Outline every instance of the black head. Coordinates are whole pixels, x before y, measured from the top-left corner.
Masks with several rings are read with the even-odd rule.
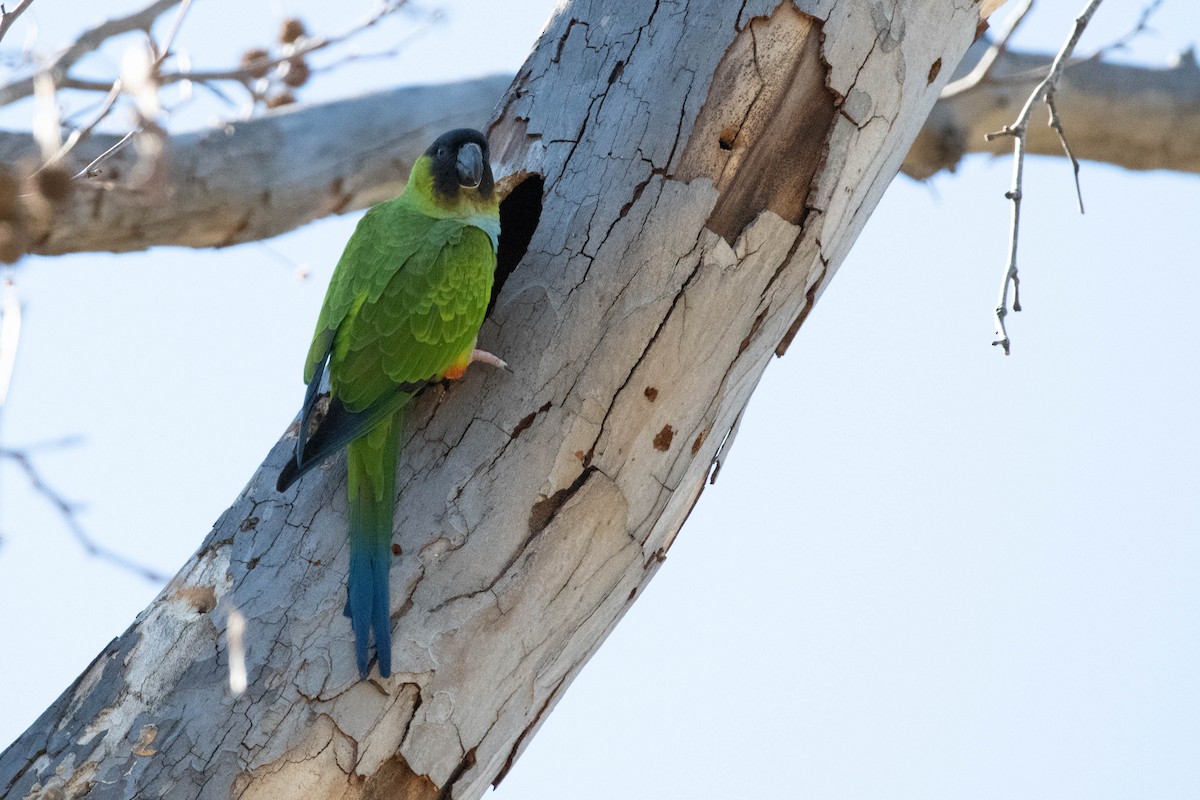
[[[460,191],[477,191],[479,196],[486,199],[491,197],[494,190],[494,179],[490,168],[488,142],[481,132],[473,129],[463,128],[449,131],[439,136],[425,152],[431,159],[431,172],[434,193],[442,199],[451,201],[458,199]]]

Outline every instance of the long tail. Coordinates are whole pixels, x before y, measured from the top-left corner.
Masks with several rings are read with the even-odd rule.
[[[361,676],[365,678],[369,670],[369,650],[370,634],[373,629],[380,675],[387,678],[391,672],[391,647],[389,573],[395,494],[395,481],[399,444],[398,433],[402,427],[403,413],[402,409],[366,434],[350,442],[347,449],[349,508],[349,539],[350,565],[348,581],[348,600],[344,613],[350,617],[355,636],[357,665]]]

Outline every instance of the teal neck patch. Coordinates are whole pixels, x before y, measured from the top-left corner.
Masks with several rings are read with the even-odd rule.
[[[498,239],[500,232],[500,224],[498,216],[493,214],[477,213],[463,219],[464,224],[476,227],[484,231],[489,237],[494,249],[498,248]]]

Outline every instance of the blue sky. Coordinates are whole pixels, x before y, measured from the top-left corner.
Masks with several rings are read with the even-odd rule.
[[[1083,164],[1086,217],[1075,213],[1069,165],[1058,159],[1032,159],[1028,170],[1021,256],[1023,313],[1011,316],[1012,357],[992,349],[990,320],[1007,236],[1009,161],[977,157],[926,186],[898,178],[785,358],[767,369],[718,484],[708,489],[657,577],[574,684],[495,795],[503,798],[683,798],[771,796],[928,798],[1179,797],[1200,794],[1200,381],[1197,371],[1200,178]],[[82,435],[78,447],[37,453],[37,464],[57,489],[85,505],[80,519],[98,539],[169,574],[185,561],[293,417],[301,398],[300,366],[330,271],[356,219],[352,216],[318,223],[270,242],[214,252],[163,248],[143,254],[24,260],[14,275],[26,308],[21,354],[0,436],[5,447]],[[154,596],[158,588],[80,552],[56,515],[8,462],[0,462],[0,684],[9,687],[0,716],[0,741],[10,742]],[[385,66],[364,63],[314,87],[313,97],[353,94],[380,86],[516,70],[551,9],[549,2],[510,3],[501,14],[458,1],[447,5],[448,20]],[[317,3],[197,3],[181,37],[198,65],[229,63],[244,49],[272,36],[283,8],[331,31],[346,26]],[[1188,2],[1170,0],[1130,58],[1161,65],[1200,35]],[[45,49],[91,21],[85,4],[39,0],[28,14]],[[1060,4],[1031,18],[1023,45],[1048,50],[1064,38],[1074,4]],[[1115,38],[1132,24],[1141,5],[1109,0],[1083,48]],[[405,29],[399,24],[374,34],[381,43]]]

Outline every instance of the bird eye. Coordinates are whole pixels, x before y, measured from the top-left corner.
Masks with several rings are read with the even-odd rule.
[[[447,154],[447,150],[445,146],[440,146],[436,153],[436,157],[440,160],[445,158]]]

